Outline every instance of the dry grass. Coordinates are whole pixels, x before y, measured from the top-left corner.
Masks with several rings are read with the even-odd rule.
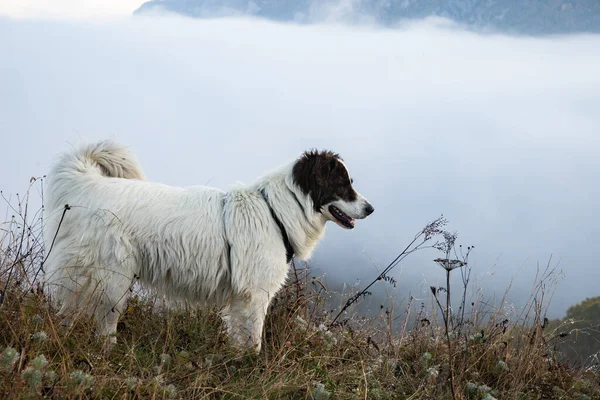
[[[472,305],[456,313],[432,292],[429,304],[415,304],[413,299],[398,313],[384,307],[379,315],[360,317],[353,306],[344,311],[341,321],[328,328],[335,314],[328,307],[332,294],[306,269],[296,269],[289,284],[272,305],[266,323],[263,351],[259,355],[237,353],[230,348],[215,310],[203,310],[190,307],[168,308],[156,296],[133,296],[118,328],[118,343],[108,358],[102,354],[102,341],[95,337],[92,320],[81,318],[69,329],[59,327],[60,320],[38,284],[38,274],[45,251],[41,236],[41,213],[29,214],[26,197],[14,207],[15,217],[3,225],[0,247],[0,287],[2,291],[0,310],[0,397],[8,399],[49,397],[59,398],[307,399],[582,399],[600,398],[600,378],[598,373],[572,370],[558,362],[549,341],[555,333],[544,325],[544,311],[555,274],[551,267],[541,271],[527,307],[517,312],[502,304],[493,310],[478,297],[466,302]]]

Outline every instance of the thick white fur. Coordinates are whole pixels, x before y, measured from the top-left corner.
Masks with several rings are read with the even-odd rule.
[[[324,233],[328,215],[313,211],[312,199],[295,185],[292,175],[293,162],[266,174],[250,187],[237,187],[227,192],[202,186],[183,189],[146,181],[136,158],[123,146],[106,140],[62,155],[48,177],[47,216],[45,230],[47,249],[53,244],[46,262],[46,281],[51,292],[61,305],[60,311],[67,321],[71,314],[82,311],[95,315],[99,326],[98,334],[110,336],[109,347],[114,343],[117,323],[133,284],[138,278],[142,285],[156,289],[170,297],[224,307],[222,312],[229,334],[236,344],[260,348],[264,320],[270,300],[284,284],[287,274],[286,253],[280,232],[259,190],[264,188],[273,209],[284,225],[298,259],[307,259]],[[351,213],[359,205],[335,204]],[[360,195],[358,202],[367,201]]]

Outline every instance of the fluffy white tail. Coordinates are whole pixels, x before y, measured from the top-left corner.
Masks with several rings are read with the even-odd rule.
[[[62,173],[98,173],[104,176],[109,177],[145,180],[144,174],[140,166],[136,157],[124,146],[109,140],[99,142],[82,147],[76,151],[64,154],[54,169],[53,173],[56,177]]]
[[[144,180],[146,179],[136,157],[123,145],[109,140],[105,140],[97,143],[86,145],[74,150],[63,154],[58,160],[48,176],[47,183],[46,209],[49,217],[55,216],[67,204],[78,203],[78,197],[86,187],[80,185],[82,177],[89,176]],[[47,222],[47,228],[55,230],[53,219],[49,218]]]

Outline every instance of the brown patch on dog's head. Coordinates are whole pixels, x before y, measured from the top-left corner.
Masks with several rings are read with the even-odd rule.
[[[298,159],[293,168],[293,178],[295,183],[303,192],[311,197],[315,211],[319,212],[322,206],[330,203],[336,200],[343,200],[350,202],[357,200],[357,194],[352,185],[352,180],[349,176],[347,170],[338,154],[327,150],[323,151],[312,150],[306,152]]]

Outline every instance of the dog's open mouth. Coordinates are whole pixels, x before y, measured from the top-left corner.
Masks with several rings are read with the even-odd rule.
[[[336,207],[332,205],[329,206],[329,211],[331,214],[336,220],[335,222],[348,229],[353,229],[355,221]]]

